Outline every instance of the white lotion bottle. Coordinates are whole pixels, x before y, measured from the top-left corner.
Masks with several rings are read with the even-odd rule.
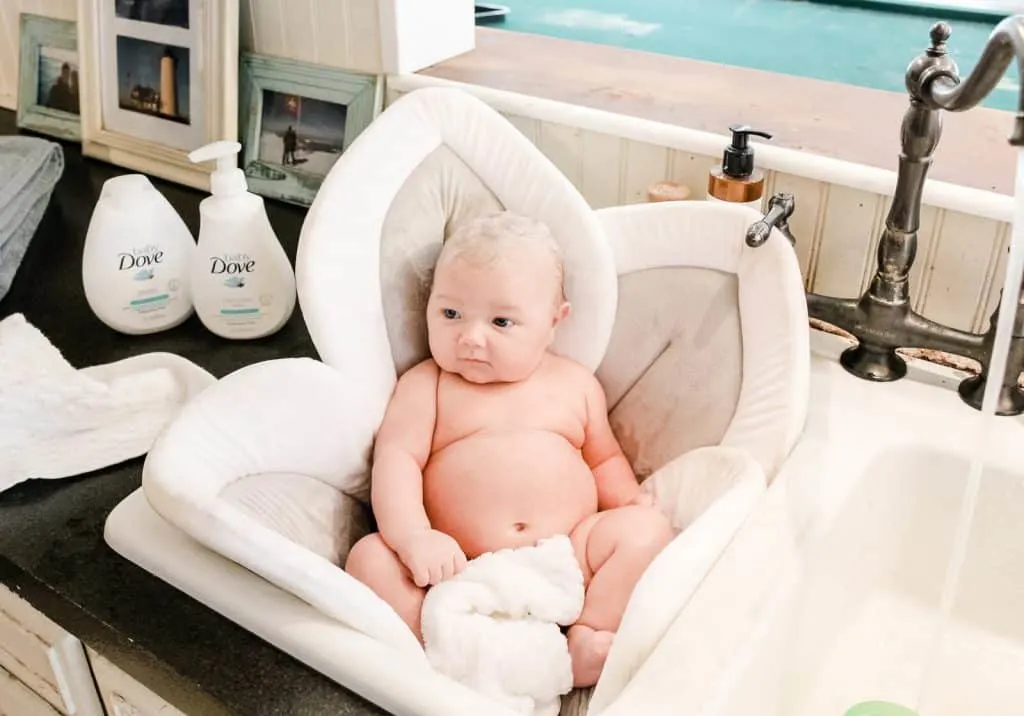
[[[200,231],[191,276],[195,310],[204,326],[216,335],[230,339],[254,339],[275,333],[287,322],[295,307],[296,293],[294,271],[267,217],[263,198],[248,191],[244,173],[237,166],[237,155],[242,146],[236,141],[217,141],[191,152],[188,156],[192,162],[217,161],[217,169],[211,173],[211,195],[200,202]]]
[[[173,328],[188,319],[193,311],[190,283],[190,273],[196,247],[194,238],[179,214],[144,174],[128,174],[109,179],[104,184],[87,229],[82,262],[82,280],[87,303],[95,315],[110,328],[129,335],[143,335]]]

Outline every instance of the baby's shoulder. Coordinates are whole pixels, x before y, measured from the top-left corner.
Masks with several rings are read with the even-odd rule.
[[[550,372],[552,376],[564,382],[569,387],[587,392],[591,391],[596,387],[600,386],[593,372],[573,359],[551,353],[549,360]]]
[[[427,358],[408,369],[399,377],[398,384],[406,388],[427,387],[433,388],[437,383],[440,371],[439,367],[432,358]]]

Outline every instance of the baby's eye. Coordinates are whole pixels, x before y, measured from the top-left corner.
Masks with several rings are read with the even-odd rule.
[[[502,328],[507,328],[512,326],[513,324],[512,320],[507,318],[501,317],[493,319],[492,323],[497,327]]]
[[[454,309],[447,308],[443,309],[443,313],[444,317],[450,320],[454,320],[454,319],[458,318],[458,312]]]

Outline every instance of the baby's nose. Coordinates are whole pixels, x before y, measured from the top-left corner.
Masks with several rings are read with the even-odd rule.
[[[460,337],[460,341],[463,345],[477,347],[483,346],[485,341],[484,332],[479,325],[474,323],[473,325],[467,327],[462,333]]]

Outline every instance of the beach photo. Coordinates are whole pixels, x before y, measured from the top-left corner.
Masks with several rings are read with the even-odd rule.
[[[121,109],[148,115],[183,124],[190,124],[189,72],[189,49],[182,47],[119,35],[116,39],[116,50],[118,105]]]
[[[77,51],[40,45],[38,59],[38,74],[37,105],[76,115],[79,115],[79,69]]]
[[[184,28],[189,28],[189,0],[115,0],[115,15],[119,18]]]
[[[16,110],[17,127],[60,139],[76,141],[81,139],[80,76],[80,60],[78,51],[76,23],[22,12],[20,16],[18,86],[18,102]]]
[[[320,177],[324,177],[344,150],[347,108],[342,104],[263,89],[259,155],[263,163],[287,168],[291,171]]]
[[[240,130],[243,148],[240,164],[254,193],[302,206],[309,206],[323,181],[345,152],[382,109],[383,87],[378,77],[292,60],[246,52],[242,54],[239,70]]]

